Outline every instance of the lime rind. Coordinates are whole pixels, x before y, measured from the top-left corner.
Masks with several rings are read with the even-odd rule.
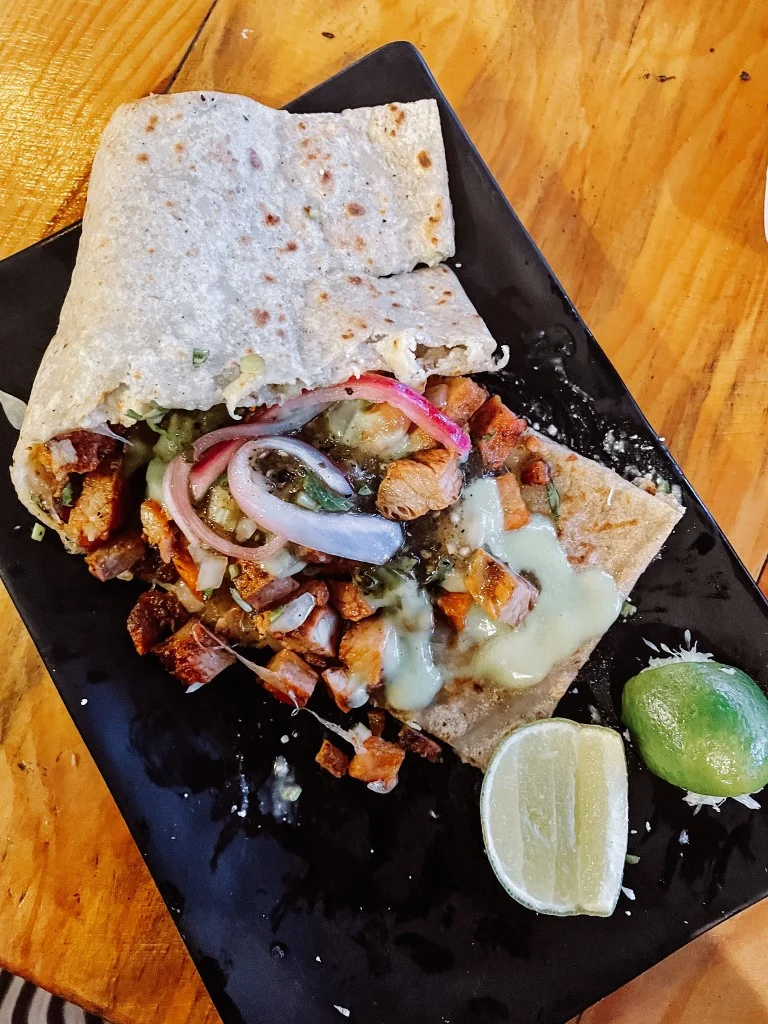
[[[710,799],[692,798],[691,805],[714,802],[729,797],[750,798],[768,783],[768,700],[754,681],[739,669],[706,658],[694,657],[689,643],[686,657],[673,657],[654,667],[647,668],[626,683],[622,697],[622,717],[644,762],[653,773],[684,790]]]

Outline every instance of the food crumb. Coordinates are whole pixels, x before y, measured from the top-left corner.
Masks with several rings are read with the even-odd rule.
[[[558,433],[558,430],[556,426],[551,423],[547,428],[547,434],[552,437],[556,437]]]
[[[621,885],[621,892],[631,901],[635,901],[636,897],[635,892],[630,888]]]
[[[332,32],[328,31],[322,31],[322,36],[328,39],[334,39],[336,35]]]
[[[440,817],[438,813],[432,809],[430,809],[429,812],[430,817],[437,820]]]
[[[651,826],[649,821],[646,821],[645,824],[646,831],[650,833],[651,831]]]
[[[631,916],[631,911],[629,910],[625,910],[625,912],[624,912],[626,916]]]
[[[679,843],[682,845],[689,845],[689,835],[686,829],[683,829],[679,836]]]
[[[315,958],[316,962],[322,962],[321,959],[321,958],[318,954]]]
[[[287,744],[289,741],[290,737],[286,734],[285,734],[281,736],[280,741],[283,744]]]
[[[751,80],[751,76],[746,70],[742,70],[739,76],[741,80],[746,82]]]
[[[247,41],[254,29],[248,28],[243,28],[241,31],[241,38]]]
[[[86,698],[82,698],[80,702],[81,706],[83,706],[87,705],[88,701],[88,699]]]
[[[637,834],[637,830],[635,829],[631,829],[630,832],[630,834],[635,835]]]
[[[350,1017],[350,1010],[347,1008],[333,1003],[335,1009],[344,1017]]]

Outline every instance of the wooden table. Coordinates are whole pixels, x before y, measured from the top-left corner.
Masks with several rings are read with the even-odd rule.
[[[277,106],[383,42],[406,37],[419,47],[520,215],[653,423],[755,576],[768,555],[768,447],[765,430],[768,401],[768,248],[761,228],[768,92],[768,14],[763,0],[713,4],[710,0],[339,0],[285,0],[275,5],[248,0],[139,0],[15,0],[0,9],[0,255],[8,254],[76,219],[82,210],[89,165],[101,128],[117,104],[163,86],[187,54],[173,87],[236,90]],[[0,639],[4,668],[0,677],[0,963],[122,1024],[211,1024],[218,1019],[120,817],[5,593],[1,595]],[[581,1024],[722,1024],[762,1024],[768,1017],[768,905],[761,904],[715,929],[585,1014]]]

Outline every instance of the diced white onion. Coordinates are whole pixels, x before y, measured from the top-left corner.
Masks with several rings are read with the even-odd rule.
[[[257,530],[258,524],[250,518],[244,517],[239,520],[234,532],[235,539],[238,543],[242,543],[252,537]]]
[[[268,631],[274,634],[279,634],[291,632],[300,627],[310,615],[316,604],[316,598],[310,593],[304,593],[285,605],[278,616],[269,624]]]
[[[221,586],[227,568],[228,560],[225,556],[215,555],[210,555],[201,562],[198,569],[197,586],[198,591],[215,590]]]

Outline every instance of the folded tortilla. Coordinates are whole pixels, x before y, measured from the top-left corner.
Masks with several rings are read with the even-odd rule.
[[[33,501],[37,481],[29,454],[34,446],[68,430],[132,421],[155,407],[204,410],[223,402],[231,408],[278,401],[301,390],[336,383],[364,370],[386,370],[417,386],[431,372],[455,374],[492,368],[496,344],[449,268],[435,265],[454,251],[453,221],[438,109],[433,99],[327,114],[291,115],[240,96],[217,93],[184,93],[143,99],[119,108],[106,128],[94,162],[77,261],[56,334],[41,362],[15,455],[12,477],[21,499],[33,513],[55,527]]]
[[[538,434],[528,442],[549,463],[561,500],[558,519],[559,539],[571,563],[597,565],[613,577],[620,592],[627,597],[642,573],[658,552],[685,510],[671,497],[651,495],[610,470]],[[462,759],[484,769],[502,738],[514,728],[527,722],[551,716],[560,700],[600,639],[599,635],[585,643],[566,660],[561,662],[539,683],[524,689],[509,689],[464,678],[447,683],[430,706],[423,710],[405,713],[389,709],[400,720],[415,722],[428,732],[453,746]]]

